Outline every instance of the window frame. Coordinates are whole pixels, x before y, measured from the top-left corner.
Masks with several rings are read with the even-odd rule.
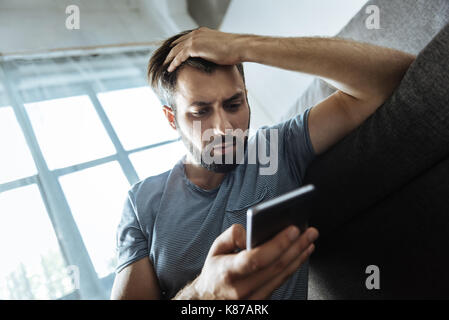
[[[53,86],[54,96],[46,97],[46,100],[50,99],[63,98],[79,95],[87,95],[93,106],[115,149],[115,154],[66,167],[50,170],[46,162],[24,105],[27,103],[40,101],[31,98],[26,101],[22,99],[19,93],[10,80],[13,72],[9,64],[0,62],[0,80],[3,84],[3,93],[9,102],[8,106],[13,109],[16,119],[24,136],[37,170],[35,175],[0,184],[0,192],[6,191],[36,183],[56,234],[61,251],[67,265],[77,265],[80,271],[80,288],[62,299],[67,298],[96,299],[108,299],[114,278],[114,272],[103,278],[98,277],[92,262],[72,214],[71,210],[59,181],[59,177],[113,161],[118,162],[130,186],[141,180],[140,179],[128,155],[163,145],[180,141],[180,138],[163,141],[129,150],[125,150],[117,134],[97,96],[98,93],[116,90],[141,87],[146,85],[143,72],[141,72],[142,83],[135,78],[120,78],[108,79],[108,90],[100,89],[95,79],[72,86],[68,95],[66,90],[57,90],[58,86]],[[24,89],[31,92],[27,97],[33,97],[31,89]]]

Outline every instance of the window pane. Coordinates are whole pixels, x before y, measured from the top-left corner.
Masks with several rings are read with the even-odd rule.
[[[60,181],[73,215],[98,275],[101,277],[105,276],[114,271],[116,266],[115,237],[116,229],[118,225],[129,185],[117,161],[108,163],[60,177]]]
[[[6,95],[4,91],[4,89],[1,83],[0,84],[0,107],[3,106],[9,105],[9,102],[6,101],[8,101]]]
[[[1,154],[0,159],[0,184],[36,174],[36,169],[31,155],[29,151],[24,137],[20,127],[16,120],[15,115],[11,107],[0,107],[0,150]]]
[[[0,245],[2,258],[0,265],[0,299],[55,299],[63,296],[71,292],[75,289],[66,266],[58,244],[57,239],[41,197],[37,186],[34,184],[5,192],[0,193]]]
[[[159,174],[173,168],[177,161],[181,159],[186,152],[186,149],[184,145],[180,140],[176,142],[138,152],[129,155],[130,159],[136,170],[140,178],[140,179]]]
[[[50,169],[54,169],[88,161],[106,156],[115,153],[114,147],[107,134],[90,100],[87,96],[76,96],[72,97],[27,104],[25,105],[43,153]]]
[[[141,87],[102,93],[98,93],[98,97],[120,140],[126,150],[133,149],[139,147],[178,138],[177,132],[170,127],[163,113],[161,105],[158,99],[151,89],[147,87]]]

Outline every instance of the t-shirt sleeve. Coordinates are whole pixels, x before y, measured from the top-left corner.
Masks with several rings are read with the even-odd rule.
[[[315,156],[309,133],[308,119],[310,110],[310,108],[305,111],[305,112],[290,119],[275,126],[279,131],[279,143],[281,150],[281,156],[284,156],[291,170],[298,178],[302,182],[306,169]]]
[[[144,257],[149,255],[148,242],[143,232],[137,217],[136,207],[132,192],[128,191],[128,196],[125,202],[120,222],[117,229],[116,238],[117,265],[116,269],[116,273],[118,273],[130,264]]]

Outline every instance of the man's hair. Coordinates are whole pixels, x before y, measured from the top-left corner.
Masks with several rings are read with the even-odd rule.
[[[219,65],[201,58],[189,58],[185,61],[172,72],[168,72],[167,69],[170,63],[164,64],[164,62],[169,53],[172,48],[171,45],[174,41],[182,36],[194,30],[186,30],[165,40],[163,44],[155,51],[149,61],[147,72],[148,82],[158,96],[162,103],[166,104],[176,111],[176,107],[174,101],[174,95],[176,88],[177,76],[179,71],[186,65],[190,66],[209,74],[214,72],[219,66]],[[242,77],[244,84],[245,81],[243,65],[240,63],[235,65]]]

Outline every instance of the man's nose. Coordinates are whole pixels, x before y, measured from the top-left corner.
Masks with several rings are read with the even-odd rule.
[[[233,130],[232,124],[231,123],[228,118],[226,113],[222,110],[215,112],[214,118],[213,121],[214,121],[213,125],[214,135],[225,135],[227,134],[226,130]]]

